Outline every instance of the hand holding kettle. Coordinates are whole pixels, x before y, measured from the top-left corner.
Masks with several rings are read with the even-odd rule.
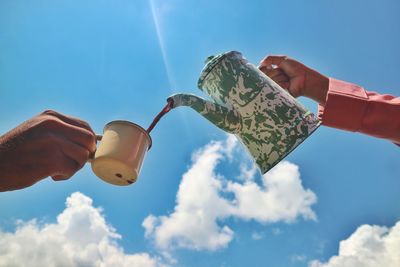
[[[312,99],[321,104],[325,103],[329,85],[329,78],[293,59],[286,56],[280,56],[272,55],[266,57],[260,62],[259,69],[267,75],[284,89],[288,90],[291,95],[295,97],[304,96]]]
[[[323,125],[349,131],[362,133],[376,137],[386,139],[400,145],[400,124],[398,119],[400,116],[400,98],[393,95],[385,94],[369,91],[358,85],[325,76],[297,61],[286,56],[276,56],[268,56],[261,61],[259,69],[295,97],[304,96],[312,99],[319,103],[318,112]]]

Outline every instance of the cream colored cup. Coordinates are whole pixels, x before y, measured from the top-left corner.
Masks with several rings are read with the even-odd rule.
[[[146,152],[150,149],[152,142],[150,135],[143,128],[138,125],[128,121],[112,121],[105,126],[103,136],[99,145],[91,162],[92,170],[98,177],[107,182],[116,185],[128,185],[135,182],[139,174]]]

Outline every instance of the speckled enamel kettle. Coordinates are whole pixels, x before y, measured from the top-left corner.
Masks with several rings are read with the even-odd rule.
[[[187,106],[195,110],[214,124],[225,131],[236,135],[245,146],[263,173],[268,171],[301,143],[314,131],[318,128],[320,121],[298,101],[255,66],[247,61],[240,52],[232,51],[209,58],[198,82],[198,87],[214,100],[212,102],[191,94],[176,94],[169,97],[168,101],[172,102],[172,107]]]

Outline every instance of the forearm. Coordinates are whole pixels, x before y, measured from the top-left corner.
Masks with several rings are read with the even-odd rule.
[[[23,156],[18,147],[22,141],[23,143],[24,135],[18,135],[18,131],[13,130],[7,133],[0,137],[0,191],[6,191],[19,189],[33,184],[36,181],[34,180],[25,179],[24,173],[29,173],[29,166],[23,164]]]
[[[0,136],[0,192],[5,191],[17,189],[13,187],[14,179],[13,177],[16,175],[17,166],[11,166],[17,163],[15,162],[10,162],[9,159],[14,157],[10,155],[11,145],[8,141],[5,136]]]

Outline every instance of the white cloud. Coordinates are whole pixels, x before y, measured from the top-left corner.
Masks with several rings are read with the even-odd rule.
[[[373,225],[362,225],[347,239],[340,242],[338,255],[332,257],[325,263],[315,260],[309,263],[309,267],[352,267],[356,266],[371,267],[379,267],[383,266],[388,267],[396,267],[400,266],[400,220],[391,228]]]
[[[240,166],[240,174],[237,178],[240,180],[245,181],[249,181],[253,180],[258,170],[258,169],[257,165],[253,164],[247,165],[249,164],[243,163],[242,163],[238,166]]]
[[[225,246],[233,237],[233,232],[228,226],[218,226],[217,221],[229,215],[231,207],[228,201],[219,196],[219,192],[223,187],[221,180],[215,175],[214,170],[218,162],[222,157],[223,144],[218,141],[207,146],[193,155],[193,159],[194,163],[191,167],[183,176],[176,198],[177,203],[171,216],[164,216],[156,217],[151,215],[144,220],[143,225],[145,227],[147,236],[151,236],[155,237],[156,245],[162,249],[166,249],[170,246],[183,247],[195,249],[208,249],[213,250]]]
[[[248,220],[253,219],[260,222],[275,222],[279,221],[292,222],[298,217],[301,216],[306,219],[311,219],[315,220],[316,216],[310,206],[316,202],[316,195],[309,189],[305,190],[301,183],[299,170],[297,166],[286,161],[279,164],[268,173],[262,177],[262,187],[254,182],[247,182],[243,184],[232,182],[228,182],[228,190],[235,195],[233,215]]]
[[[151,267],[160,266],[159,261],[146,253],[128,254],[116,243],[117,239],[121,238],[114,228],[106,223],[105,219],[100,209],[92,206],[92,199],[78,192],[67,198],[65,211],[58,215],[56,223],[41,225],[34,220],[27,222],[19,222],[15,232],[0,232],[0,266],[11,266],[15,267],[22,266],[53,266],[74,267],[78,266],[91,267],[103,267],[124,266]]]
[[[216,250],[227,246],[234,236],[233,230],[223,220],[232,217],[247,220],[253,220],[263,223],[268,223],[282,221],[293,222],[299,217],[315,220],[316,216],[311,207],[316,201],[316,196],[312,191],[304,189],[301,183],[298,167],[292,163],[284,162],[278,165],[266,175],[262,176],[262,184],[258,185],[254,180],[254,167],[246,168],[241,167],[242,172],[235,181],[229,180],[216,172],[216,168],[222,160],[232,158],[237,141],[233,141],[232,137],[228,137],[226,142],[212,142],[193,154],[192,160],[193,162],[188,171],[183,175],[176,198],[176,204],[172,213],[165,216],[159,216],[149,215],[143,222],[147,237],[153,240],[158,248],[166,251],[175,248],[185,248],[197,250]]]

